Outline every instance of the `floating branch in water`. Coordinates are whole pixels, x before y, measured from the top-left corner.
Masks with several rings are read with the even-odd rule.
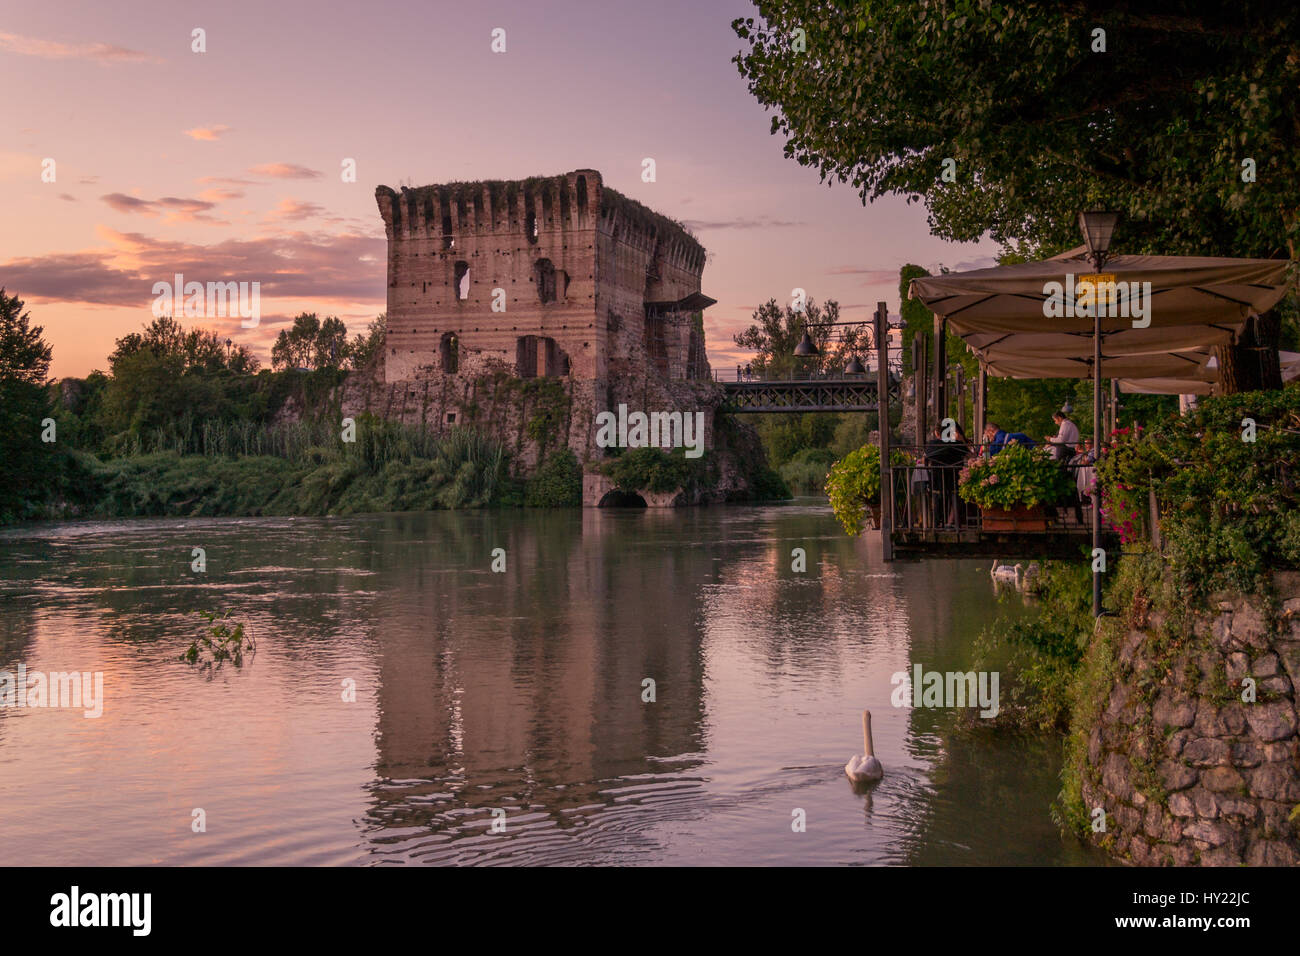
[[[230,618],[233,612],[198,611],[210,623],[207,632],[196,639],[182,656],[182,660],[203,670],[211,671],[220,668],[227,660],[236,667],[243,667],[245,653],[253,657],[256,648],[253,640],[245,634],[243,623],[237,623],[232,627],[225,622]]]

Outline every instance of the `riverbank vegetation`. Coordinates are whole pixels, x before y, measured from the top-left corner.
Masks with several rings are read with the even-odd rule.
[[[454,427],[440,434],[363,414],[346,423],[337,398],[347,373],[365,373],[381,354],[385,328],[383,316],[350,342],[339,319],[303,314],[275,340],[272,369],[261,368],[249,351],[202,329],[187,329],[165,316],[117,340],[107,371],[47,385],[51,351],[19,299],[0,290],[0,511],[0,523],[44,518],[221,515],[314,515],[523,504],[528,490],[511,472],[504,448],[474,430]],[[562,458],[532,491],[535,500],[580,504],[571,473],[561,482],[554,471],[569,466]]]

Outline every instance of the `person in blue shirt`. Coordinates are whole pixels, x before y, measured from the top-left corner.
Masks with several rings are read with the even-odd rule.
[[[1032,448],[1036,443],[1033,439],[1023,433],[1017,432],[1009,432],[1002,430],[998,424],[991,422],[986,425],[984,432],[984,441],[986,445],[982,453],[986,457],[991,457],[999,453],[1008,443],[1015,442]]]

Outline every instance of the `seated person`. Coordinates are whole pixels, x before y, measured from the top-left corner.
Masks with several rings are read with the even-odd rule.
[[[1073,447],[1079,442],[1080,438],[1078,427],[1068,417],[1064,411],[1060,410],[1053,413],[1053,420],[1057,428],[1057,434],[1046,440],[1049,445],[1053,458],[1058,462],[1065,462],[1071,457]]]
[[[1001,451],[1007,444],[1014,442],[1032,448],[1036,443],[1033,439],[1023,433],[1017,432],[1007,432],[1001,429],[998,424],[990,422],[984,429],[984,439],[986,446],[982,453],[986,457],[991,457]]]
[[[970,448],[959,428],[955,427],[952,440],[944,441],[942,428],[935,426],[930,439],[925,446],[923,459],[929,473],[930,487],[936,498],[936,524],[957,524],[958,515],[956,494],[959,468],[964,464],[970,453]]]

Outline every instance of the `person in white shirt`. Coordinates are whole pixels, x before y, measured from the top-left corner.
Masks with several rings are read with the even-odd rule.
[[[1081,440],[1078,428],[1066,415],[1063,411],[1059,410],[1053,413],[1053,418],[1058,430],[1056,435],[1047,440],[1051,447],[1053,458],[1059,462],[1065,462],[1071,457],[1074,447]]]

